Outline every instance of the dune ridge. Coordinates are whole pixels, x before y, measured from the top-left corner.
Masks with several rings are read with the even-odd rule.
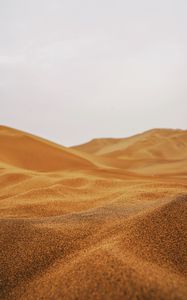
[[[99,139],[93,140],[85,144],[72,147],[73,149],[90,154],[99,160],[103,160],[105,165],[118,168],[124,169],[142,174],[150,175],[159,174],[171,175],[172,174],[186,174],[187,156],[187,130],[161,129],[153,129],[136,135],[129,138],[111,139]]]
[[[0,271],[0,298],[6,299],[143,299],[185,300],[187,296],[187,235],[186,231],[187,209],[187,132],[182,130],[156,129],[124,139],[96,139],[84,145],[71,148],[64,147],[15,129],[3,126],[0,129]]]
[[[93,167],[93,164],[75,153],[71,150],[64,147],[48,141],[26,133],[7,127],[0,127],[0,142],[1,146],[0,157],[0,161],[6,164],[20,168],[38,171],[48,171],[68,169],[74,169],[89,168]]]

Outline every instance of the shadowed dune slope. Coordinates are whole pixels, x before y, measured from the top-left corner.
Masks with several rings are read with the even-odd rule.
[[[122,246],[128,245],[132,252],[143,259],[153,262],[163,267],[168,268],[184,276],[187,275],[187,230],[187,194],[176,197],[168,203],[161,206],[149,212],[138,215],[130,220],[129,221],[126,228],[127,233],[126,233],[122,242]]]
[[[0,129],[0,162],[13,166],[17,167],[31,170],[44,171],[49,171],[58,170],[90,168],[93,167],[93,164],[87,160],[76,154],[71,150],[64,147],[24,132],[7,127],[1,126]]]
[[[157,207],[128,217],[125,209],[121,208],[121,216],[116,218],[117,206],[113,207],[113,212],[109,218],[100,218],[97,211],[94,217],[85,213],[55,218],[32,220],[21,220],[9,219],[1,221],[1,234],[3,238],[2,247],[1,272],[1,279],[3,295],[8,299],[115,299],[186,299],[187,291],[185,283],[186,267],[185,263],[186,251],[186,237],[185,233],[186,207],[187,196],[183,195]]]

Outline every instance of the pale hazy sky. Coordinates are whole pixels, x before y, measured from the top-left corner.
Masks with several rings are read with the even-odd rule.
[[[0,123],[39,135],[65,145],[79,144],[95,137],[123,137],[155,127],[165,127],[187,129],[187,0],[93,0],[0,0]]]

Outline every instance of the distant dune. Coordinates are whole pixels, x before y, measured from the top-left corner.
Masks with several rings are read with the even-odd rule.
[[[187,299],[187,238],[186,231],[187,209],[187,130],[155,129],[128,138],[112,139],[96,139],[84,144],[70,148],[64,147],[24,132],[1,125],[0,130],[0,272],[0,299],[102,299],[143,299],[183,300]]]
[[[98,155],[115,155],[116,158],[121,157],[121,158],[126,156],[131,157],[135,156],[136,158],[141,157],[149,158],[150,157],[159,157],[161,156],[167,159],[171,158],[171,159],[184,157],[187,158],[187,153],[183,152],[187,145],[187,130],[161,129],[153,129],[131,137],[127,138],[113,139],[111,138],[95,139],[85,144],[72,147],[87,153]]]
[[[168,173],[170,175],[173,173],[186,174],[187,156],[187,130],[155,129],[127,138],[121,139],[96,139],[84,144],[72,148],[98,157],[98,160],[103,160],[106,165],[133,171],[144,174],[164,174]]]
[[[32,170],[41,171],[47,171],[69,169],[77,169],[93,167],[92,163],[88,162],[87,160],[82,158],[76,154],[71,150],[64,147],[48,141],[26,133],[13,129],[7,127],[1,126],[0,129],[0,143],[1,147],[0,156],[0,161],[7,164],[21,168]]]

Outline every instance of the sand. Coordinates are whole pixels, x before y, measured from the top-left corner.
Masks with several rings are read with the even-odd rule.
[[[187,299],[187,131],[177,130],[156,129],[125,139],[96,139],[85,144],[70,148],[64,147],[27,133],[3,126],[0,126],[0,263],[0,299],[164,299]]]

